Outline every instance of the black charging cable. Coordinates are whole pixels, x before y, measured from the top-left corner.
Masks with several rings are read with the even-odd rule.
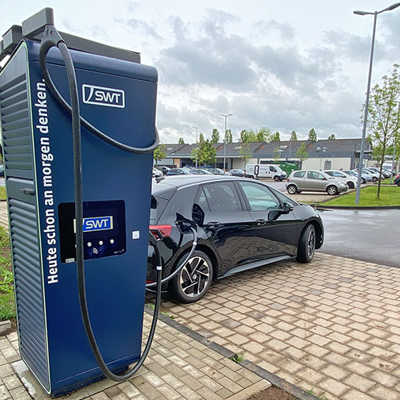
[[[189,252],[185,258],[174,271],[174,272],[169,275],[163,279],[162,278],[161,284],[165,284],[179,274],[185,266],[192,256],[196,248],[197,244],[197,238],[198,238],[196,229],[192,227],[190,227],[190,231],[191,230],[193,235],[193,239],[191,248]],[[158,285],[158,281],[146,284],[146,289],[152,293],[154,293],[154,291],[149,289],[154,287]]]
[[[74,105],[73,106],[71,97],[71,106],[63,97],[56,87],[49,73],[46,63],[46,56],[51,47],[58,46],[58,43],[64,43],[64,46],[68,49],[61,36],[58,32],[55,27],[51,25],[47,25],[44,32],[40,50],[40,64],[45,82],[50,91],[54,97],[68,112],[72,114]],[[130,146],[120,142],[112,138],[94,126],[79,114],[80,123],[91,132],[106,142],[122,150],[140,154],[153,152],[158,147],[160,142],[157,128],[155,126],[155,139],[152,145],[142,148]]]
[[[71,55],[64,41],[53,25],[47,25],[43,35],[40,51],[40,62],[47,86],[55,98],[71,113],[72,121],[74,180],[74,194],[76,229],[76,256],[80,307],[84,326],[92,351],[101,370],[105,376],[115,381],[124,381],[133,376],[140,368],[144,362],[150,350],[154,336],[158,318],[161,300],[162,271],[161,258],[155,238],[150,233],[150,241],[153,245],[156,253],[157,265],[156,299],[152,322],[146,345],[142,354],[136,364],[124,374],[115,374],[106,365],[100,351],[95,338],[90,320],[87,301],[86,290],[82,224],[83,220],[82,179],[81,134],[81,123],[85,126],[85,120],[80,117],[79,96],[75,71]],[[66,107],[66,103],[59,94],[48,74],[46,63],[46,56],[51,47],[57,47],[60,51],[64,61],[68,80],[71,106]],[[99,132],[95,133],[105,141],[125,150],[137,153],[153,151],[158,140],[158,134],[154,144],[148,148],[143,149],[133,148],[120,143]]]

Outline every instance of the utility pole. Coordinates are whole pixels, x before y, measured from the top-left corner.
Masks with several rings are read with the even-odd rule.
[[[400,6],[400,3],[396,3],[382,10],[378,11],[370,12],[357,10],[352,13],[362,16],[368,15],[372,15],[374,16],[371,48],[370,57],[368,78],[366,98],[363,123],[362,136],[360,151],[360,155],[358,169],[358,175],[356,193],[356,198],[355,203],[359,204],[360,197],[361,181],[361,174],[363,166],[364,160],[364,152],[366,135],[366,131],[368,115],[369,100],[371,81],[373,60],[375,40],[376,27],[377,19],[378,14],[388,11],[390,11]]]

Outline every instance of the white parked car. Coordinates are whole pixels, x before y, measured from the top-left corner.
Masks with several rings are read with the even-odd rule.
[[[287,178],[287,174],[277,165],[273,164],[247,164],[246,169],[246,174],[255,178],[270,178],[276,181],[281,181]]]
[[[344,171],[336,170],[325,170],[324,172],[329,175],[337,179],[345,181],[349,189],[353,189],[356,187],[357,183],[357,178],[348,174],[347,175]]]

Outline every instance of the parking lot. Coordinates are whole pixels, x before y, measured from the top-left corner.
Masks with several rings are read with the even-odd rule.
[[[325,240],[322,251],[332,254],[339,255],[396,267],[400,267],[400,248],[399,244],[400,232],[400,210],[336,210],[321,211],[321,216],[324,222],[325,236]]]
[[[400,279],[397,269],[330,255],[318,253],[313,262],[307,265],[290,262],[285,262],[242,273],[217,282],[206,297],[195,304],[179,305],[169,302],[163,308],[178,321],[199,333],[239,354],[287,381],[326,399],[363,400],[373,399],[386,400],[398,400],[400,388],[400,323],[398,319],[400,312],[400,301],[398,295]]]

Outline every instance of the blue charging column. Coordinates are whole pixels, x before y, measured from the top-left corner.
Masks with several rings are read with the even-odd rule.
[[[0,107],[6,182],[15,282],[19,341],[21,357],[46,390],[53,395],[64,393],[102,377],[88,342],[82,323],[78,297],[74,239],[73,164],[71,117],[53,98],[43,81],[39,63],[39,42],[24,39],[0,74]],[[133,154],[117,149],[82,128],[82,149],[84,196],[84,235],[86,276],[89,312],[98,344],[108,366],[114,371],[122,370],[139,358],[141,349],[152,168],[153,162],[152,154]],[[72,51],[80,93],[81,115],[112,138],[131,146],[148,147],[154,142],[157,74],[155,69],[136,63],[78,51]],[[55,84],[64,97],[69,100],[65,69],[57,49],[52,48],[47,57],[48,68]]]

